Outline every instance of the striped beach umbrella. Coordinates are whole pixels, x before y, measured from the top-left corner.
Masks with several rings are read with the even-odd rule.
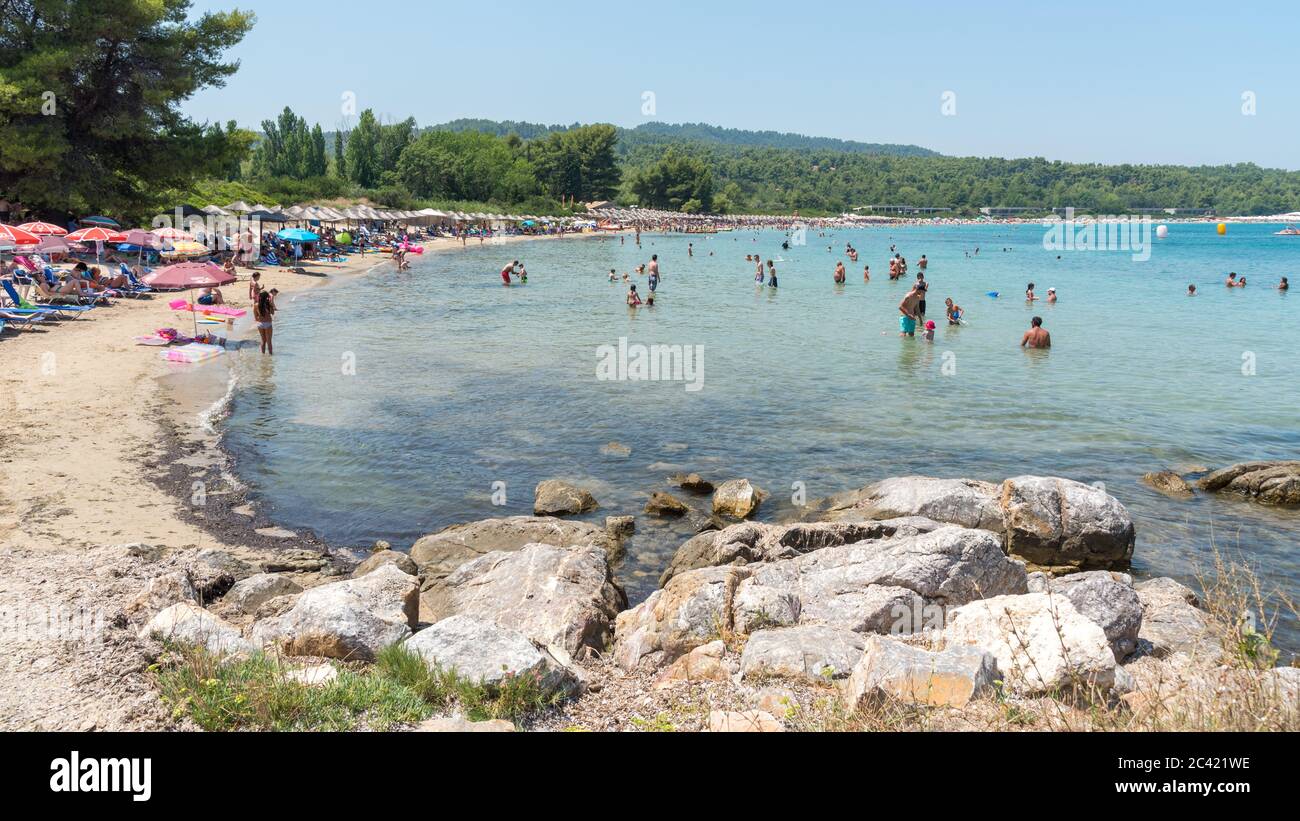
[[[125,233],[98,226],[92,227],[84,228],[67,235],[64,239],[69,242],[104,242],[115,243],[125,241]]]
[[[194,236],[186,231],[172,227],[153,229],[151,233],[160,238],[166,240],[194,240]]]
[[[16,246],[31,245],[37,245],[40,241],[40,237],[20,227],[0,224],[0,243]]]
[[[166,257],[192,257],[203,256],[211,253],[211,250],[204,244],[192,241],[181,240],[172,243],[171,247],[163,251],[162,255]]]
[[[39,236],[62,236],[68,234],[67,230],[57,225],[44,222],[29,222],[16,227]]]

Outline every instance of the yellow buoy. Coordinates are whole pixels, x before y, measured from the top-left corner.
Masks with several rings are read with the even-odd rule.
[[[1227,231],[1227,223],[1219,223],[1217,227],[1217,231],[1219,235],[1226,235]]]

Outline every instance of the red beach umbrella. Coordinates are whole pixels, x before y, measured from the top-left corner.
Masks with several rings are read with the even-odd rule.
[[[20,227],[5,225],[0,223],[0,242],[15,245],[37,245],[40,241],[40,237]]]
[[[97,242],[119,243],[125,241],[125,233],[97,226],[92,227],[84,228],[66,235],[65,240],[69,242]]]
[[[63,236],[67,234],[67,230],[57,225],[39,221],[26,223],[16,227],[39,236]]]

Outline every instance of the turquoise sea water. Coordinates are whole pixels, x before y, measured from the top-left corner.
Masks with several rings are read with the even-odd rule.
[[[1257,565],[1266,581],[1296,597],[1300,512],[1273,510],[1229,498],[1167,499],[1138,483],[1143,472],[1300,455],[1300,302],[1273,287],[1300,267],[1300,237],[1273,236],[1280,226],[1233,225],[1224,238],[1210,225],[1178,225],[1140,262],[1128,252],[1044,251],[1042,226],[895,227],[808,233],[807,245],[781,250],[781,231],[643,236],[643,248],[614,237],[493,245],[417,258],[409,272],[385,270],[281,304],[274,362],[245,349],[226,437],[242,474],[281,525],[313,529],[333,543],[361,545],[383,538],[400,547],[453,522],[531,512],[532,489],[542,478],[563,477],[591,487],[602,508],[589,518],[640,511],[647,496],[680,469],[716,480],[745,476],[774,494],[759,518],[790,514],[792,487],[801,482],[810,500],[890,476],[916,474],[996,480],[1028,472],[1102,483],[1131,510],[1138,527],[1135,573],[1190,578],[1211,562],[1211,544]],[[625,337],[630,343],[704,346],[702,390],[691,392],[680,382],[616,382],[597,379],[598,350]],[[618,573],[634,601],[646,595],[687,531],[642,517]],[[886,276],[891,244],[912,263],[929,256],[929,316],[940,325],[934,342],[899,340],[896,309],[907,288]],[[629,273],[656,252],[665,275],[655,308],[625,307],[625,284],[606,282],[610,268]],[[1022,351],[1017,342],[1037,313],[1055,341],[1051,351]],[[778,261],[780,291],[755,286],[747,253]],[[528,285],[504,289],[497,271],[515,257],[526,262]],[[1060,303],[1027,305],[1022,295],[1029,281],[1059,290]],[[967,310],[968,325],[947,327],[941,306],[949,295]],[[1229,269],[1248,276],[1248,287],[1229,290],[1221,284]],[[837,259],[849,268],[847,285],[831,282]],[[628,457],[601,454],[610,441],[631,448]],[[505,482],[506,505],[492,504],[496,482]],[[1284,644],[1300,648],[1294,624],[1286,625]],[[862,254],[856,266],[843,253],[848,241]],[[1197,283],[1201,296],[1185,297],[1187,284]]]

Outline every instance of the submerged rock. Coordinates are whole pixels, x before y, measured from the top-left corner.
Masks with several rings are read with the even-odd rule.
[[[1199,487],[1206,491],[1235,493],[1265,504],[1291,506],[1300,504],[1300,460],[1274,460],[1242,463],[1210,473],[1198,482]]]
[[[598,508],[598,503],[589,491],[560,480],[544,480],[535,487],[534,514],[540,516],[559,516],[580,514]]]
[[[726,481],[714,491],[712,499],[712,509],[715,514],[736,519],[746,519],[756,511],[765,497],[765,493],[751,484],[747,479]]]
[[[711,495],[715,490],[714,484],[704,479],[696,473],[679,474],[670,478],[668,482],[690,493],[701,495]]]
[[[1142,482],[1157,491],[1167,496],[1180,499],[1191,498],[1194,494],[1192,486],[1178,474],[1168,470],[1146,473],[1142,478]]]
[[[679,500],[666,492],[657,491],[652,494],[645,507],[645,513],[665,517],[681,517],[689,512],[689,508]]]

